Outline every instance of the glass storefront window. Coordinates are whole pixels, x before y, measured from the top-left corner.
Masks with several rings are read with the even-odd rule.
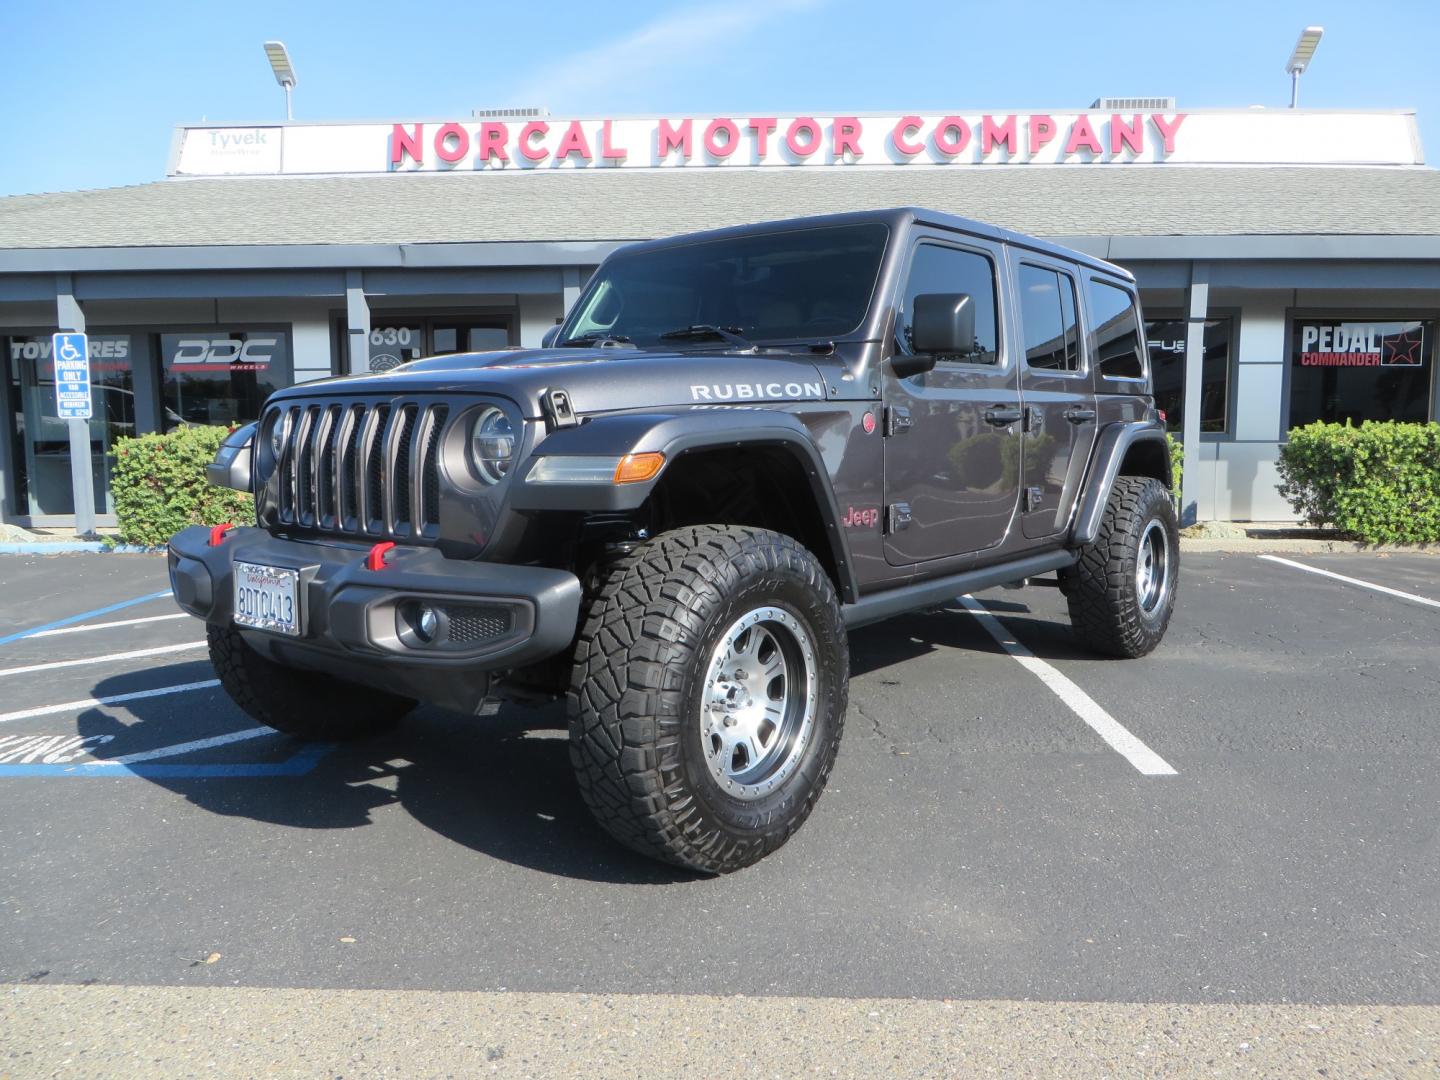
[[[181,423],[204,425],[231,425],[258,419],[264,400],[275,390],[291,385],[293,378],[288,333],[278,329],[206,330],[158,334],[164,384],[164,425],[167,431]]]
[[[1184,375],[1187,322],[1183,319],[1154,319],[1146,321],[1146,333],[1157,407],[1166,413],[1166,428],[1177,435],[1183,431]],[[1230,362],[1234,320],[1228,317],[1207,319],[1204,325],[1200,413],[1200,430],[1204,433],[1224,433],[1228,432]]]
[[[17,502],[31,518],[74,515],[68,422],[57,416],[51,336],[47,335],[9,337],[7,361],[10,397],[14,407],[12,444]],[[131,336],[122,334],[93,333],[89,337],[93,414],[89,423],[91,468],[97,512],[111,513],[109,452],[117,438],[136,434]]]
[[[1293,321],[1289,379],[1289,427],[1300,427],[1315,421],[1358,423],[1367,420],[1425,421],[1429,419],[1435,323],[1420,320],[1388,319],[1301,318]]]

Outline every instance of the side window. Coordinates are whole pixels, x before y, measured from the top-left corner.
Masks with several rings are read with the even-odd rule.
[[[1096,363],[1102,376],[1113,378],[1145,378],[1144,346],[1134,297],[1129,291],[1098,278],[1089,278],[1088,285],[1089,305],[1094,326]]]
[[[1022,264],[1019,269],[1020,301],[1027,363],[1030,368],[1069,372],[1078,371],[1080,367],[1076,301],[1073,281],[1067,276],[1048,268]]]
[[[897,322],[897,347],[906,354],[911,354],[911,319],[915,296],[938,293],[965,293],[971,296],[975,309],[975,333],[977,353],[969,356],[941,358],[955,362],[993,364],[998,360],[998,338],[994,263],[982,254],[930,243],[923,243],[917,247],[913,256]]]

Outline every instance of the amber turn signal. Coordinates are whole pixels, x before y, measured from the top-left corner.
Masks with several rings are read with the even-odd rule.
[[[652,479],[661,470],[665,459],[663,453],[653,452],[629,454],[622,457],[615,470],[613,481],[617,484],[640,482]]]

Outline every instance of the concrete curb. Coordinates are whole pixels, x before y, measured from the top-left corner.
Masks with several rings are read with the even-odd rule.
[[[0,543],[0,554],[18,554],[41,555],[105,553],[128,554],[161,554],[165,549],[128,545],[109,545],[100,541],[60,541],[58,542],[28,542]]]
[[[1193,538],[1181,537],[1180,546],[1182,551],[1202,553],[1301,553],[1321,554],[1328,553],[1417,554],[1440,555],[1440,544],[1412,544],[1368,545],[1357,542],[1337,540],[1295,538],[1291,539],[1251,538]]]

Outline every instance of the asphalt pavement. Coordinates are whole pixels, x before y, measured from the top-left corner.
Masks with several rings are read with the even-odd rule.
[[[162,558],[121,555],[0,558],[0,976],[13,985],[9,1027],[48,992],[53,1019],[69,987],[156,987],[147,1001],[193,988],[332,992],[481,991],[489,1001],[628,995],[692,1003],[759,998],[815,1002],[813,1016],[860,1001],[1124,1003],[1124,1008],[1376,1009],[1413,1026],[1414,1037],[1382,1073],[1429,1069],[1440,1057],[1440,852],[1435,819],[1440,800],[1440,559],[1426,555],[1292,555],[1185,554],[1178,613],[1160,650],[1140,662],[1097,659],[1073,639],[1055,588],[978,593],[979,615],[959,605],[853,633],[852,702],[836,772],[813,817],[785,848],[752,869],[722,878],[697,877],[631,856],[591,823],[571,782],[560,711],[509,708],[485,720],[424,708],[388,737],[349,746],[306,746],[256,726],[213,685],[199,621],[173,617]]]

